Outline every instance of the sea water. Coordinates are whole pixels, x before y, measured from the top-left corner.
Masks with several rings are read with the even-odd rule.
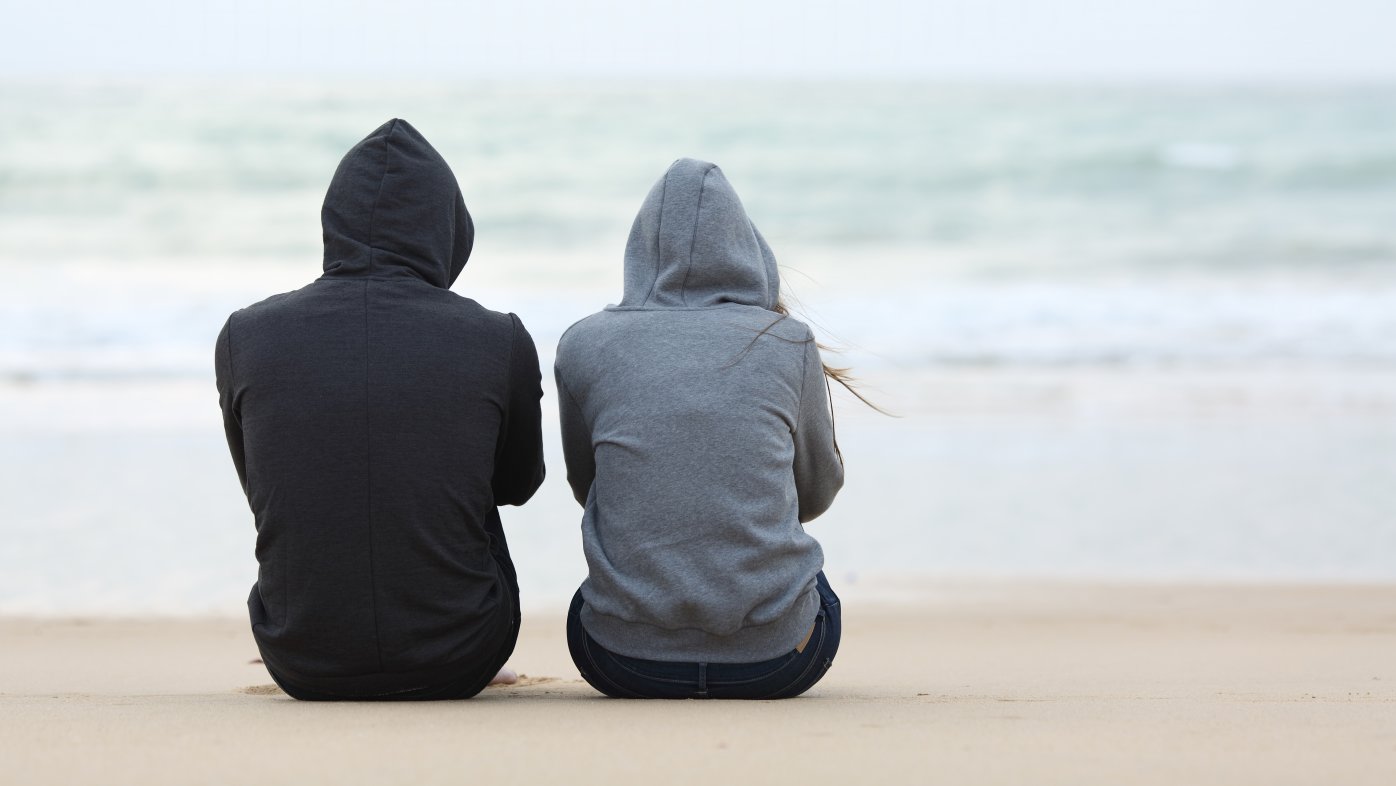
[[[777,253],[785,292],[897,419],[836,399],[850,482],[835,509],[810,527],[825,545],[830,574],[851,585],[894,576],[989,575],[1127,578],[1396,580],[1396,356],[1396,88],[939,85],[915,83],[275,83],[167,81],[0,83],[0,487],[9,509],[0,520],[0,611],[137,613],[235,610],[255,575],[252,523],[225,452],[211,376],[211,342],[230,310],[311,281],[321,266],[318,208],[339,156],[369,131],[395,115],[413,122],[453,166],[477,226],[476,252],[454,290],[520,316],[537,340],[544,367],[550,478],[534,504],[505,512],[528,603],[554,605],[582,578],[576,507],[564,488],[548,367],[557,338],[570,323],[620,297],[622,247],[639,201],[673,158],[687,155],[719,162]]]

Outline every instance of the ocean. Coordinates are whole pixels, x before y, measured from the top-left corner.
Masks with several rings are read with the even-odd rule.
[[[923,579],[945,576],[1163,580],[1396,581],[1396,108],[1396,87],[929,84],[909,82],[583,82],[404,83],[103,81],[0,82],[0,491],[10,506],[0,521],[0,613],[235,613],[255,575],[252,524],[223,445],[211,373],[211,342],[230,310],[313,280],[320,267],[319,204],[340,155],[390,116],[408,118],[452,164],[477,226],[476,252],[454,290],[525,320],[543,359],[551,477],[534,503],[505,513],[528,604],[549,608],[563,602],[586,571],[556,441],[549,365],[557,338],[570,323],[620,297],[621,253],[635,209],[671,159],[686,155],[719,162],[782,262],[783,289],[897,419],[871,413],[844,396],[836,405],[850,480],[841,500],[810,529],[824,543],[830,577],[881,598]]]

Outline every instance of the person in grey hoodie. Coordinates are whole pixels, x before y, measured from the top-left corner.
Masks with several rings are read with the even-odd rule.
[[[654,185],[636,218],[626,247],[623,300],[572,325],[559,342],[555,365],[567,480],[584,511],[581,530],[589,574],[574,598],[568,619],[569,650],[584,679],[608,696],[644,698],[781,698],[799,695],[819,680],[831,665],[840,637],[839,601],[822,573],[822,547],[801,526],[827,511],[843,482],[843,464],[834,437],[824,365],[810,329],[783,311],[775,258],[720,169],[712,163],[682,158]]]

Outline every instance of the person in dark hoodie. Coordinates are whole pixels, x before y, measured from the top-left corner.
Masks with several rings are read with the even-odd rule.
[[[653,187],[635,220],[625,253],[623,300],[573,325],[560,340],[555,365],[567,479],[584,510],[581,527],[589,574],[574,598],[567,622],[570,655],[588,683],[608,696],[643,698],[782,698],[800,695],[824,676],[837,651],[841,629],[839,602],[824,576],[821,546],[801,526],[825,512],[843,483],[843,464],[834,437],[824,366],[810,328],[788,316],[780,302],[776,260],[720,169],[711,163],[681,158]]]
[[[420,132],[396,118],[371,133],[344,155],[323,204],[324,272],[314,283],[234,312],[216,340],[216,385],[233,462],[255,518],[259,572],[248,602],[254,636],[270,675],[291,697],[313,700],[469,698],[487,685],[511,655],[519,627],[518,585],[496,506],[526,503],[544,479],[540,421],[540,374],[534,343],[516,315],[493,312],[448,290],[465,266],[473,244],[473,224],[451,170]]]

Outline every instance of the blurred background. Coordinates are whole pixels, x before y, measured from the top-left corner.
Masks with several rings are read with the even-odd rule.
[[[476,252],[454,290],[524,319],[542,355],[549,479],[533,503],[504,513],[528,608],[559,612],[586,570],[557,440],[551,354],[567,325],[620,298],[622,245],[641,199],[673,158],[691,156],[719,162],[779,257],[785,290],[894,420],[839,396],[836,414],[849,480],[833,510],[811,525],[841,591],[888,600],[944,577],[1202,581],[1396,581],[1396,221],[1396,9],[1384,2],[1041,0],[666,3],[192,2],[53,2],[8,8],[0,85],[0,613],[239,614],[255,574],[253,523],[224,446],[212,375],[212,342],[229,311],[309,282],[321,272],[319,204],[340,156],[388,117],[407,117],[451,163],[477,225]]]

